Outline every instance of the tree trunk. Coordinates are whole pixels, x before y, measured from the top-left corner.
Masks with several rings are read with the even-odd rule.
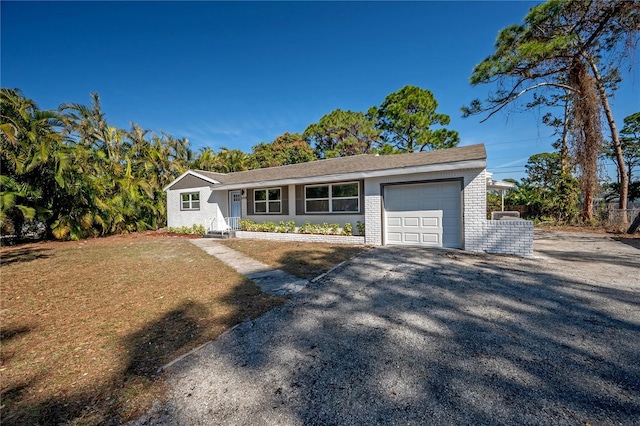
[[[589,224],[592,222],[593,218],[594,191],[583,191],[584,198],[583,202],[581,215],[585,223]]]
[[[593,205],[597,183],[597,165],[598,157],[602,151],[602,137],[600,104],[596,80],[589,72],[586,65],[578,60],[573,63],[568,76],[571,86],[578,90],[574,92],[572,102],[574,122],[572,126],[572,130],[574,137],[574,152],[580,171],[580,184],[584,199],[582,210],[582,217],[587,222],[591,222],[593,215]]]
[[[563,126],[563,131],[560,150],[561,160],[561,168],[563,174],[569,174],[569,144],[570,122],[569,116],[570,114],[570,105],[568,100],[565,101],[565,106]]]
[[[619,179],[620,191],[619,210],[627,210],[628,186],[629,182],[621,145],[616,126],[605,89],[602,83],[602,78],[596,65],[591,59],[585,55],[586,58],[594,74],[597,84],[597,88],[604,112],[610,129],[612,145],[614,149],[615,156]],[[627,223],[626,215],[623,215],[623,223]]]

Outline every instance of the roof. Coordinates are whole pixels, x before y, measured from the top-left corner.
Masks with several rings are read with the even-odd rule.
[[[191,172],[200,176],[206,177],[220,189],[229,189],[241,185],[262,184],[293,180],[301,180],[308,181],[313,178],[359,174],[363,177],[369,172],[396,171],[405,169],[405,173],[416,171],[416,167],[447,164],[451,164],[451,168],[465,168],[465,162],[467,167],[486,167],[486,152],[483,143],[468,146],[424,152],[379,156],[370,154],[335,158],[283,166],[237,172],[227,174],[196,170]],[[183,175],[167,186],[166,191],[185,175]]]
[[[493,190],[502,189],[509,189],[515,187],[515,184],[511,182],[498,180],[494,180],[493,177],[493,173],[489,172],[486,172],[486,175],[487,189]]]
[[[487,179],[487,189],[495,190],[496,189],[510,189],[515,187],[515,184],[511,182],[505,181],[495,180],[491,179]]]

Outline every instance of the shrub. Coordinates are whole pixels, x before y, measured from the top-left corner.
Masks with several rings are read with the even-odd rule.
[[[295,233],[295,221],[292,220],[287,222],[281,221],[277,227],[276,226],[275,232],[282,233]]]
[[[318,232],[316,233],[319,233],[323,235],[328,235],[330,232],[330,228],[328,223],[324,222],[323,223],[321,226],[317,226],[317,228],[316,228]]]
[[[204,225],[198,224],[190,227],[186,226],[178,227],[168,227],[167,232],[173,233],[193,235],[204,235],[206,232]]]
[[[263,223],[259,225],[259,231],[264,232],[275,232],[277,227],[276,223],[274,222],[263,222]]]
[[[255,231],[257,230],[257,226],[258,224],[250,220],[246,219],[240,219],[239,224],[241,230],[244,231]]]
[[[365,236],[365,223],[358,221],[357,221],[356,225],[358,232],[359,235],[361,236]]]
[[[295,221],[292,220],[287,222],[282,221],[278,224],[271,222],[258,223],[245,219],[241,219],[239,223],[241,231],[265,232],[288,233],[310,234],[333,235],[353,235],[352,225],[347,222],[341,231],[339,224],[329,224],[325,222],[321,225],[311,224],[308,220],[301,226],[296,229]]]
[[[298,229],[298,233],[305,234],[312,234],[313,228],[314,224],[313,226],[309,221],[307,221]]]

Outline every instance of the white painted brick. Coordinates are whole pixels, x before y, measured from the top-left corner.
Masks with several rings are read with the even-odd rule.
[[[472,251],[485,251],[490,253],[509,254],[519,255],[525,257],[533,257],[533,222],[524,220],[516,221],[505,220],[503,221],[490,221],[486,220],[481,225],[482,235],[478,238],[474,232],[473,246]]]
[[[365,238],[361,236],[349,236],[327,235],[304,234],[286,233],[253,232],[245,231],[236,231],[236,237],[238,238],[261,239],[266,240],[289,241],[294,242],[322,242],[336,244],[347,244],[360,245],[365,244]]]

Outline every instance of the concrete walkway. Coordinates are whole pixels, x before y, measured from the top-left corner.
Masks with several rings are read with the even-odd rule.
[[[245,255],[223,245],[214,239],[206,239],[190,239],[192,243],[203,250],[207,253],[217,258],[251,280],[262,289],[264,293],[278,296],[292,294],[298,292],[308,284],[307,280],[298,278],[283,271],[262,263]]]

